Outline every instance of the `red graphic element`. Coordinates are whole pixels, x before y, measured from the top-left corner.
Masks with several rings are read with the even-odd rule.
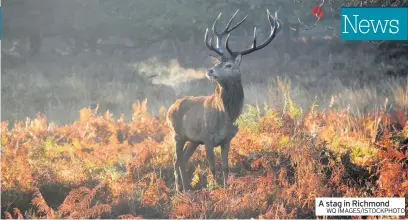
[[[313,8],[312,12],[316,17],[321,18],[323,15],[323,8],[322,10],[321,6],[317,6]]]

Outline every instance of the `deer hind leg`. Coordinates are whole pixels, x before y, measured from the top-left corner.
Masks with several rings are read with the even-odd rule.
[[[175,154],[176,152],[174,165],[175,185],[176,191],[179,191],[179,184],[178,186],[179,180],[179,175],[183,181],[183,176],[181,171],[184,166],[183,165],[183,149],[186,141],[184,139],[180,138],[179,138],[176,134],[174,138],[175,146]]]
[[[186,190],[190,189],[190,185],[189,178],[187,178],[187,166],[190,158],[193,154],[199,145],[200,144],[196,143],[189,141],[187,143],[184,151],[183,160],[184,169],[181,171],[184,172],[182,176],[183,176],[183,186],[185,190]]]

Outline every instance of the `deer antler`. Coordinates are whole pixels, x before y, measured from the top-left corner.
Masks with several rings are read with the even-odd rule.
[[[204,40],[207,47],[211,50],[212,50],[222,57],[226,56],[225,55],[223,50],[220,45],[222,41],[222,37],[227,34],[228,34],[235,29],[244,22],[247,17],[246,15],[243,19],[230,29],[229,29],[233,20],[237,14],[239,10],[239,8],[233,15],[227,24],[227,26],[221,32],[217,32],[216,29],[216,25],[222,14],[223,13],[220,13],[214,22],[212,28],[213,34],[215,35],[216,39],[216,46],[214,47],[212,43],[212,39],[211,37],[208,41],[208,28],[206,29],[205,38]]]
[[[277,12],[275,12],[275,16],[271,15],[268,9],[266,9],[269,22],[271,27],[271,31],[269,36],[263,43],[258,46],[256,44],[256,27],[254,27],[254,32],[253,43],[251,47],[242,51],[237,51],[235,52],[231,50],[228,44],[229,41],[230,33],[240,25],[246,20],[247,16],[246,16],[239,22],[231,28],[230,27],[233,20],[236,16],[239,10],[239,8],[233,15],[227,24],[227,25],[221,32],[217,32],[216,25],[222,14],[221,12],[214,22],[212,28],[213,33],[216,39],[216,44],[214,48],[211,37],[208,41],[208,29],[207,27],[204,40],[207,47],[211,50],[215,52],[222,57],[226,56],[221,45],[223,36],[227,35],[224,46],[230,55],[231,57],[235,57],[240,54],[242,55],[246,55],[263,48],[269,44],[275,37],[277,33],[281,30],[281,22],[277,18]]]
[[[266,9],[269,22],[271,27],[271,31],[269,36],[263,43],[258,46],[256,44],[256,27],[254,27],[253,43],[251,47],[242,51],[239,51],[235,52],[231,50],[228,44],[229,36],[231,35],[228,35],[225,42],[225,46],[227,50],[231,55],[233,57],[234,57],[240,54],[242,55],[246,55],[263,48],[269,44],[275,37],[277,33],[281,30],[281,24],[280,20],[277,19],[277,12],[275,12],[275,16],[271,15],[268,9]]]

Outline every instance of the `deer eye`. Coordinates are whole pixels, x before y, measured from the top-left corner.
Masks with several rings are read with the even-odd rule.
[[[232,66],[231,64],[228,64],[224,67],[229,68],[233,67]]]

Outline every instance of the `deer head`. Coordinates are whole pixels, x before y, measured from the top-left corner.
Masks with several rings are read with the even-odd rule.
[[[215,37],[215,47],[213,44],[212,38],[208,39],[208,29],[207,27],[204,40],[207,47],[211,50],[217,53],[218,57],[216,56],[211,56],[216,64],[213,68],[208,69],[206,74],[207,78],[218,83],[222,83],[232,77],[240,77],[240,71],[239,69],[242,57],[253,52],[261,49],[268,45],[275,37],[281,29],[281,22],[277,18],[277,14],[275,11],[275,16],[271,15],[268,9],[266,10],[268,19],[271,29],[270,33],[268,37],[264,42],[257,46],[256,31],[256,27],[254,27],[253,43],[251,47],[247,49],[240,51],[232,51],[228,44],[230,35],[230,33],[240,25],[246,20],[247,16],[246,16],[239,22],[231,28],[230,27],[232,22],[237,14],[239,10],[239,8],[231,18],[228,22],[226,27],[219,33],[216,29],[216,25],[222,14],[221,12],[214,22],[212,27],[212,31]],[[221,47],[223,38],[226,34],[227,36],[224,42],[224,47]]]

